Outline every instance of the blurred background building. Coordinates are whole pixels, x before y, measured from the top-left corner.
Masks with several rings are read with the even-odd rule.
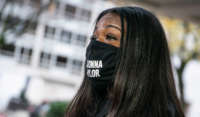
[[[38,105],[45,101],[56,101],[61,100],[70,101],[76,92],[83,78],[83,67],[85,55],[85,51],[94,23],[96,17],[99,12],[104,9],[113,6],[113,4],[99,0],[14,0],[16,1],[8,0],[0,0],[0,27],[1,37],[0,60],[0,109],[5,110],[10,100],[14,97],[18,97],[23,94],[30,104]]]
[[[95,19],[100,12],[105,9],[116,6],[123,6],[127,5],[132,6],[139,6],[150,10],[158,16],[165,29],[168,39],[174,70],[176,77],[176,83],[180,99],[182,101],[187,117],[200,117],[200,92],[199,94],[200,84],[200,61],[200,15],[198,11],[200,10],[200,2],[197,0],[141,0],[0,0],[0,116],[17,117],[25,117],[29,116],[29,113],[41,107],[43,108],[38,110],[47,110],[47,103],[58,101],[70,101],[75,94],[83,79],[83,70],[85,55],[85,50],[87,45],[95,23]],[[19,108],[23,109],[20,114],[14,113],[8,109],[15,110]],[[64,103],[59,103],[58,104],[62,108]]]

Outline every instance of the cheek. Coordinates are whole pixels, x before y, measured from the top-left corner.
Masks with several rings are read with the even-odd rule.
[[[113,46],[118,47],[120,47],[120,41],[115,41],[117,42],[113,42]]]

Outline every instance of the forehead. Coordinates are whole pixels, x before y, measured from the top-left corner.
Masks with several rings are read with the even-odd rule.
[[[97,26],[102,25],[114,24],[119,26],[120,27],[121,27],[121,23],[120,16],[118,14],[114,13],[108,13],[106,14],[102,17],[100,19],[97,23]]]

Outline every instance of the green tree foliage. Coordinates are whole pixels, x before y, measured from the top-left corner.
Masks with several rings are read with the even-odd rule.
[[[54,102],[50,104],[50,108],[48,112],[47,113],[46,117],[64,117],[65,111],[68,104],[68,102]]]

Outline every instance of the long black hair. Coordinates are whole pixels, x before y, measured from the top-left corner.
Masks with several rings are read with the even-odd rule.
[[[120,59],[118,64],[114,84],[111,89],[108,93],[108,98],[111,102],[107,117],[128,117],[132,116],[137,117],[180,117],[184,117],[176,92],[175,87],[174,80],[167,41],[165,33],[158,19],[150,12],[142,8],[138,7],[115,7],[104,11],[97,17],[97,23],[106,13],[115,13],[119,15],[121,20],[121,30],[122,28],[120,47]],[[67,109],[66,117],[93,117],[97,110],[98,106],[98,101],[91,89],[91,85],[88,79],[85,76],[83,81],[77,93],[71,102]]]

